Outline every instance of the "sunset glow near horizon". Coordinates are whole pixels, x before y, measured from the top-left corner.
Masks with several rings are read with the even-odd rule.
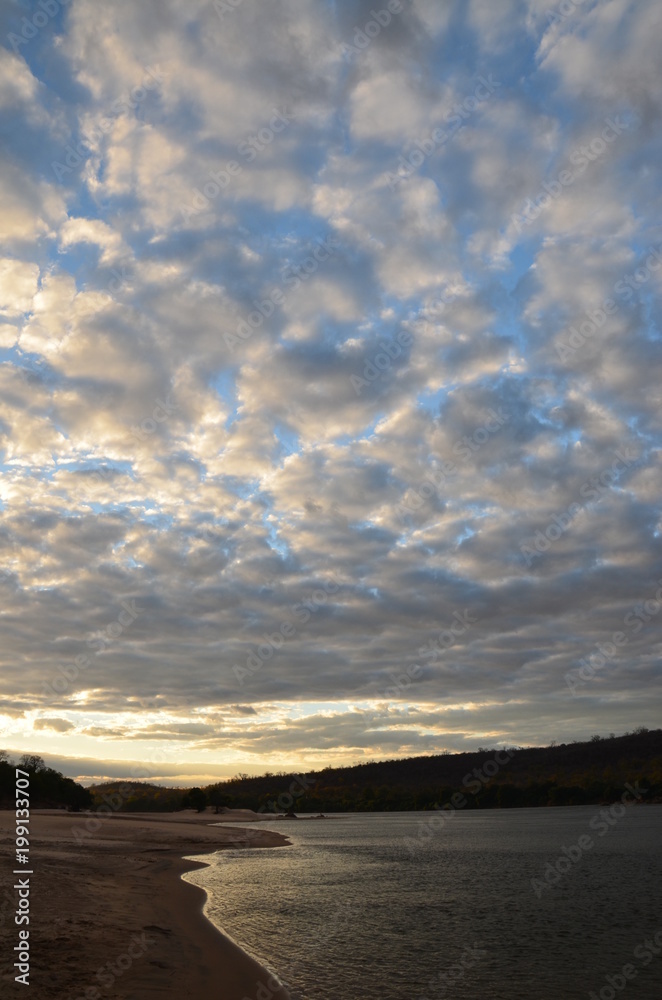
[[[83,782],[133,776],[192,785],[234,775],[509,745],[541,745],[659,724],[662,603],[660,426],[662,382],[659,323],[661,277],[659,4],[652,0],[508,0],[324,2],[47,0],[46,6],[4,5],[0,22],[0,113],[7,142],[0,154],[0,435],[1,744],[14,753],[34,752]]]

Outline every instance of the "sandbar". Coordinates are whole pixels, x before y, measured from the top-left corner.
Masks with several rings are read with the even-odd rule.
[[[181,875],[203,865],[185,856],[206,854],[230,846],[270,847],[289,845],[286,836],[254,827],[243,830],[214,825],[220,821],[253,822],[259,818],[253,814],[112,814],[100,822],[91,814],[37,809],[31,813],[30,862],[30,995],[35,1000],[148,1000],[171,998],[194,1000],[252,1000],[289,1000],[289,994],[255,961],[204,916],[205,891],[181,879]],[[0,810],[0,979],[5,987],[3,996],[27,996],[23,985],[14,981],[14,947],[18,942],[18,928],[14,920],[17,894],[14,890],[15,814]]]

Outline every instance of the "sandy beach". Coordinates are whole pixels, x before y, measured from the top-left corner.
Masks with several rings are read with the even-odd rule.
[[[30,875],[30,996],[42,1000],[151,1000],[186,997],[195,1000],[288,1000],[288,993],[271,979],[269,974],[216,928],[203,915],[205,892],[181,879],[181,874],[203,865],[183,857],[208,853],[229,846],[265,847],[287,845],[287,838],[255,827],[239,830],[209,825],[218,821],[251,822],[253,814],[199,815],[193,813],[108,816],[92,835],[81,836],[89,815],[37,810],[31,815]],[[2,891],[0,895],[0,975],[4,996],[25,995],[23,985],[15,982],[13,965],[19,929],[14,922],[17,894],[12,887],[19,877],[14,875],[14,812],[0,812],[0,855],[2,859]]]

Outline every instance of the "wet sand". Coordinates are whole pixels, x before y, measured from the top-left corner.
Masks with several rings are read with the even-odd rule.
[[[288,1000],[288,995],[257,963],[203,917],[204,891],[180,878],[181,874],[203,866],[183,857],[203,854],[230,846],[269,847],[287,845],[287,838],[255,827],[239,830],[209,825],[217,821],[251,823],[255,814],[170,814],[110,815],[100,823],[84,814],[36,810],[31,817],[30,870],[30,996],[35,1000],[153,1000],[164,998],[202,1000]],[[0,810],[0,975],[3,997],[26,996],[24,985],[15,982],[13,965],[19,928],[14,921],[17,897],[15,890],[15,813]]]

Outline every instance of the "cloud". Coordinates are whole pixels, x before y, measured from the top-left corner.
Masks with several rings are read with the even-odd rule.
[[[183,755],[197,776],[283,758],[317,763],[465,748],[488,739],[525,743],[650,724],[659,691],[659,621],[656,616],[580,697],[572,696],[563,677],[640,602],[655,599],[660,556],[660,434],[659,289],[656,163],[659,83],[652,0],[586,1],[561,19],[548,18],[546,3],[513,1],[506,22],[488,2],[411,3],[361,51],[350,51],[355,32],[371,19],[372,3],[241,5],[222,22],[209,2],[80,3],[65,12],[55,44],[46,32],[0,59],[0,115],[12,141],[2,153],[0,196],[5,238],[0,267],[0,577],[6,632],[0,679],[9,738],[87,761],[130,754],[128,742]],[[435,658],[429,645],[467,613],[477,621]],[[475,97],[480,78],[495,81],[488,99]],[[401,688],[396,679],[417,663],[416,682]],[[449,140],[429,146],[435,128],[452,129]],[[614,141],[600,140],[607,121],[617,122]]]
[[[41,717],[35,720],[34,727],[35,731],[44,730],[50,730],[55,732],[64,733],[69,731],[75,728],[74,724],[66,719]]]
[[[37,291],[39,276],[39,269],[36,265],[6,258],[0,261],[0,310],[8,317],[14,317],[31,311],[32,304]]]
[[[122,240],[120,234],[105,223],[97,219],[74,218],[70,217],[61,229],[61,246],[66,248],[79,243],[84,243],[98,246],[102,252],[100,256],[100,263],[110,263],[129,251]]]

